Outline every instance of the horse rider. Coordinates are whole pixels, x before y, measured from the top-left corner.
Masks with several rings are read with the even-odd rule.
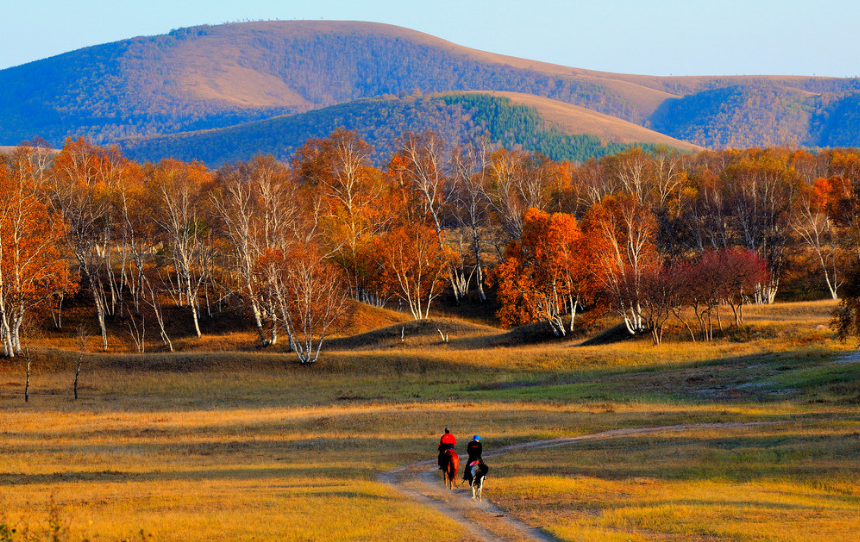
[[[471,467],[474,462],[483,462],[482,457],[482,444],[480,435],[475,434],[468,444],[466,450],[468,455],[468,459],[464,473],[463,480],[469,480],[471,472]]]
[[[439,453],[438,457],[439,469],[443,469],[443,456],[446,451],[453,449],[456,445],[456,439],[454,435],[450,433],[449,428],[445,426],[444,433],[440,439],[438,449]]]

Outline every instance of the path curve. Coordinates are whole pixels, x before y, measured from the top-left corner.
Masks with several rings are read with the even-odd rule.
[[[429,507],[458,522],[476,539],[487,542],[533,541],[540,542],[560,542],[557,538],[539,528],[533,527],[507,515],[505,511],[488,500],[480,502],[471,500],[471,491],[451,491],[443,487],[435,458],[417,462],[381,473],[378,480],[406,496]],[[586,441],[643,435],[665,432],[675,432],[696,430],[743,428],[778,424],[782,422],[729,422],[725,423],[706,423],[621,429],[571,437],[564,437],[516,444],[492,450],[482,454],[485,458],[568,445]],[[491,531],[485,525],[492,525]]]

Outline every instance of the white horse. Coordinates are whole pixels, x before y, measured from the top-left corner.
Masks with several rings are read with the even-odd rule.
[[[482,500],[482,494],[483,484],[489,469],[483,461],[475,461],[466,466],[469,471],[469,481],[472,492],[472,499]]]

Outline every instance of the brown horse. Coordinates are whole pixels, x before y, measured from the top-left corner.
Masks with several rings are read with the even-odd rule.
[[[453,490],[454,488],[454,482],[456,478],[459,467],[459,456],[454,450],[450,449],[443,452],[443,459],[442,463],[443,479],[446,488]]]

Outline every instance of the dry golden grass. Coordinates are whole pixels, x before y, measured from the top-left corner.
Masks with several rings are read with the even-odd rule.
[[[492,459],[486,495],[523,520],[546,528],[562,540],[852,540],[859,515],[860,363],[833,363],[848,347],[805,329],[827,321],[827,304],[776,305],[749,311],[750,333],[709,343],[671,342],[655,348],[647,339],[590,347],[561,342],[510,348],[481,348],[499,332],[471,327],[460,348],[433,340],[372,350],[327,352],[317,366],[299,367],[289,353],[245,351],[89,355],[81,376],[81,400],[71,400],[71,355],[42,350],[35,359],[30,403],[22,402],[23,368],[19,359],[0,368],[0,523],[45,525],[51,498],[58,505],[72,540],[130,538],[142,529],[158,540],[408,540],[471,539],[462,526],[376,482],[377,473],[433,456],[441,428],[448,425],[460,439],[479,431],[487,449],[546,438],[581,435],[611,429],[704,422],[771,421],[779,425],[745,429],[696,431],[594,442]]]
[[[545,450],[497,460],[494,497],[507,508],[546,527],[551,532],[564,540],[759,540],[812,541],[852,540],[860,525],[860,473],[853,451],[859,445],[856,420],[852,427],[832,423],[779,425],[768,428],[728,430],[631,438],[575,445],[564,453]]]

